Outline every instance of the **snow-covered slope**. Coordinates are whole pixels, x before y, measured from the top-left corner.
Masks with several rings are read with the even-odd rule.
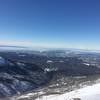
[[[4,58],[0,56],[0,66],[7,64],[6,63],[5,59]]]
[[[44,96],[40,98],[36,99],[37,100],[100,100],[100,83],[97,83],[97,84],[90,86],[85,87],[71,92],[60,95],[54,95],[48,96]],[[79,97],[81,99],[78,99]],[[76,97],[77,99],[75,99]]]

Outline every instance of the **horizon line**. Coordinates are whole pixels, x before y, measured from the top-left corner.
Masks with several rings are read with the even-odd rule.
[[[1,47],[6,48],[15,48],[19,49],[17,48],[22,49],[48,49],[61,50],[79,50],[92,51],[100,51],[100,49],[89,49],[85,48],[87,49],[83,48],[76,48],[62,47],[52,47],[38,46],[22,46],[18,45],[20,46],[16,45],[0,45],[0,49]]]

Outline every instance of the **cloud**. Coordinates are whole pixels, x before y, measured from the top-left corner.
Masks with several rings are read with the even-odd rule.
[[[33,43],[29,41],[11,41],[7,40],[5,41],[0,41],[0,45],[4,45],[13,46],[26,46],[30,47],[33,46]]]
[[[84,49],[88,49],[86,50],[91,49],[96,50],[100,50],[100,48],[98,46],[94,45],[93,44],[93,48],[92,45],[87,44],[85,45],[86,44],[81,44],[67,43],[50,43],[46,42],[42,43],[44,42],[40,42],[26,41],[18,41],[4,40],[0,40],[0,45],[3,46],[1,45],[6,46],[20,46],[25,47],[38,48],[71,48]]]

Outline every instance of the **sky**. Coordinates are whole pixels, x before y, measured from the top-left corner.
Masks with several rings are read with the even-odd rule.
[[[96,49],[100,50],[100,45],[99,47],[100,41],[100,0],[0,0],[0,45],[11,45],[28,46],[35,47],[35,46],[40,47],[44,47],[63,48],[72,48],[91,49]]]

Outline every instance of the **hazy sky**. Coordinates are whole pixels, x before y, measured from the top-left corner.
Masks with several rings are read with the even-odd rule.
[[[54,47],[61,47],[76,48],[95,49],[100,49],[100,0],[0,0],[0,44],[19,45],[26,45],[31,46],[36,45],[34,46]]]

